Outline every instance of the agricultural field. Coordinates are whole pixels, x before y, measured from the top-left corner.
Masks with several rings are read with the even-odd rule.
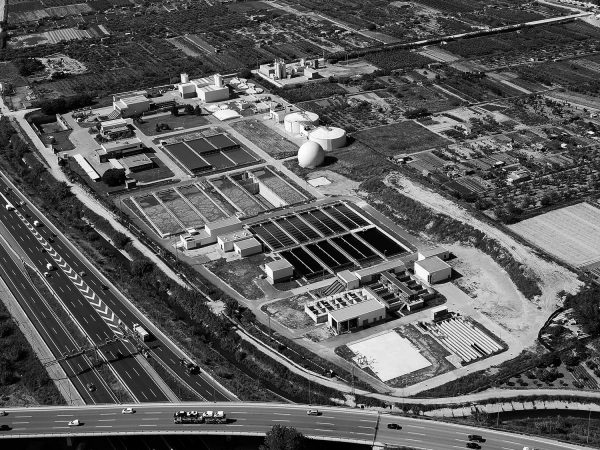
[[[388,157],[400,154],[409,154],[441,146],[450,143],[447,140],[430,131],[413,121],[405,121],[390,125],[369,129],[354,134],[354,138],[373,149],[376,152]]]
[[[364,59],[381,69],[390,71],[399,69],[408,70],[425,67],[429,64],[436,61],[428,57],[415,52],[398,49],[393,49],[374,53],[368,54]]]
[[[293,143],[257,119],[240,120],[232,124],[232,128],[270,155],[277,159],[283,159],[295,155],[299,148]]]
[[[509,226],[511,230],[515,232],[544,251],[573,266],[578,267],[584,266],[600,260],[600,242],[597,238],[600,234],[600,208],[587,203],[580,203],[574,205],[554,210]]]

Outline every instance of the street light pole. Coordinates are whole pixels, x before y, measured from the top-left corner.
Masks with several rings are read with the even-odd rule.
[[[588,420],[587,434],[586,443],[590,444],[589,443],[590,428],[591,418],[591,405],[589,409]]]

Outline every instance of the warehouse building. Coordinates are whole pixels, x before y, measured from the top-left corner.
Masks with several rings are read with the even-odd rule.
[[[414,272],[418,277],[430,285],[450,279],[452,274],[452,268],[445,262],[437,256],[433,256],[414,263]]]
[[[253,234],[249,231],[245,229],[237,230],[231,233],[222,234],[217,237],[217,243],[220,249],[225,252],[234,251],[234,243],[243,240],[253,237]]]
[[[125,97],[113,96],[113,107],[114,111],[118,111],[123,118],[130,117],[142,114],[150,109],[150,100],[145,95],[141,95],[123,96]]]
[[[137,138],[132,138],[128,139],[118,140],[102,143],[101,145],[101,149],[97,151],[100,162],[108,162],[109,159],[114,158],[120,158],[126,156],[142,153],[144,149],[143,143]]]
[[[138,155],[127,156],[120,159],[120,163],[127,173],[134,172],[139,172],[150,169],[154,167],[154,163],[151,158],[146,155],[147,154],[136,154]]]

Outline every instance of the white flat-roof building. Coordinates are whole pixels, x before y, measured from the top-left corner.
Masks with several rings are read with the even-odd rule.
[[[99,131],[102,136],[111,138],[115,135],[121,133],[129,131],[129,128],[126,120],[122,118],[101,122]]]
[[[373,279],[374,276],[386,271],[394,273],[398,273],[402,272],[406,270],[406,266],[404,262],[399,259],[388,261],[383,263],[373,266],[362,269],[354,272],[361,284],[369,282]]]
[[[197,89],[197,93],[199,98],[204,102],[208,103],[221,101],[228,100],[230,95],[228,86],[222,86],[220,87],[212,85],[208,85]]]
[[[253,237],[253,235],[250,231],[245,229],[240,229],[242,230],[237,230],[231,233],[222,234],[217,237],[217,241],[219,248],[223,251],[228,252],[234,250],[234,243],[246,239]]]
[[[450,258],[450,252],[445,248],[441,246],[436,246],[432,247],[426,248],[418,250],[418,260],[422,260],[431,257],[436,256],[445,261]]]
[[[101,149],[97,151],[100,162],[106,162],[112,158],[119,158],[127,155],[131,155],[143,151],[143,144],[141,140],[135,137],[133,138],[118,140],[107,142],[101,144]]]
[[[195,79],[190,81],[186,74],[182,74],[181,81],[177,86],[181,98],[187,98],[198,97],[204,102],[208,103],[221,101],[229,99],[230,94],[228,86],[224,83],[222,75],[216,73],[214,76]]]
[[[360,281],[358,277],[354,273],[349,270],[344,270],[336,274],[339,280],[346,288],[348,290],[357,289],[360,285]]]
[[[234,251],[242,257],[247,257],[255,254],[262,253],[263,249],[262,245],[256,238],[252,237],[250,238],[235,242],[233,245]]]
[[[150,108],[150,100],[146,96],[142,95],[135,95],[131,96],[121,97],[113,96],[113,109],[120,112],[122,117],[129,117],[141,114],[149,110]]]
[[[437,256],[433,256],[414,263],[414,271],[417,276],[430,285],[436,283],[450,279],[452,272],[452,268],[445,262]]]
[[[316,323],[322,323],[327,322],[329,326],[337,334],[344,332],[382,320],[386,317],[386,305],[378,299],[374,293],[369,289],[365,288],[361,288],[335,294],[324,298],[312,301],[306,303],[304,310]]]
[[[283,280],[290,279],[294,274],[294,266],[285,259],[282,258],[265,264],[265,268],[264,269],[267,276],[268,281],[272,283]]]
[[[232,216],[227,218],[216,221],[205,223],[205,230],[208,234],[210,236],[214,238],[214,242],[217,242],[217,237],[223,235],[237,231],[242,230],[242,223],[240,219],[236,216]]]

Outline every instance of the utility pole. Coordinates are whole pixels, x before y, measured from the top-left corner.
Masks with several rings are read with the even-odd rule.
[[[588,420],[587,434],[586,443],[590,444],[589,443],[590,428],[591,420],[591,405],[589,409]]]
[[[310,376],[309,374],[308,383],[308,391],[309,405],[313,404],[312,403],[311,398],[311,381]]]
[[[354,363],[352,366],[352,377],[351,381],[352,387],[352,395],[355,396],[355,392],[354,377]]]

